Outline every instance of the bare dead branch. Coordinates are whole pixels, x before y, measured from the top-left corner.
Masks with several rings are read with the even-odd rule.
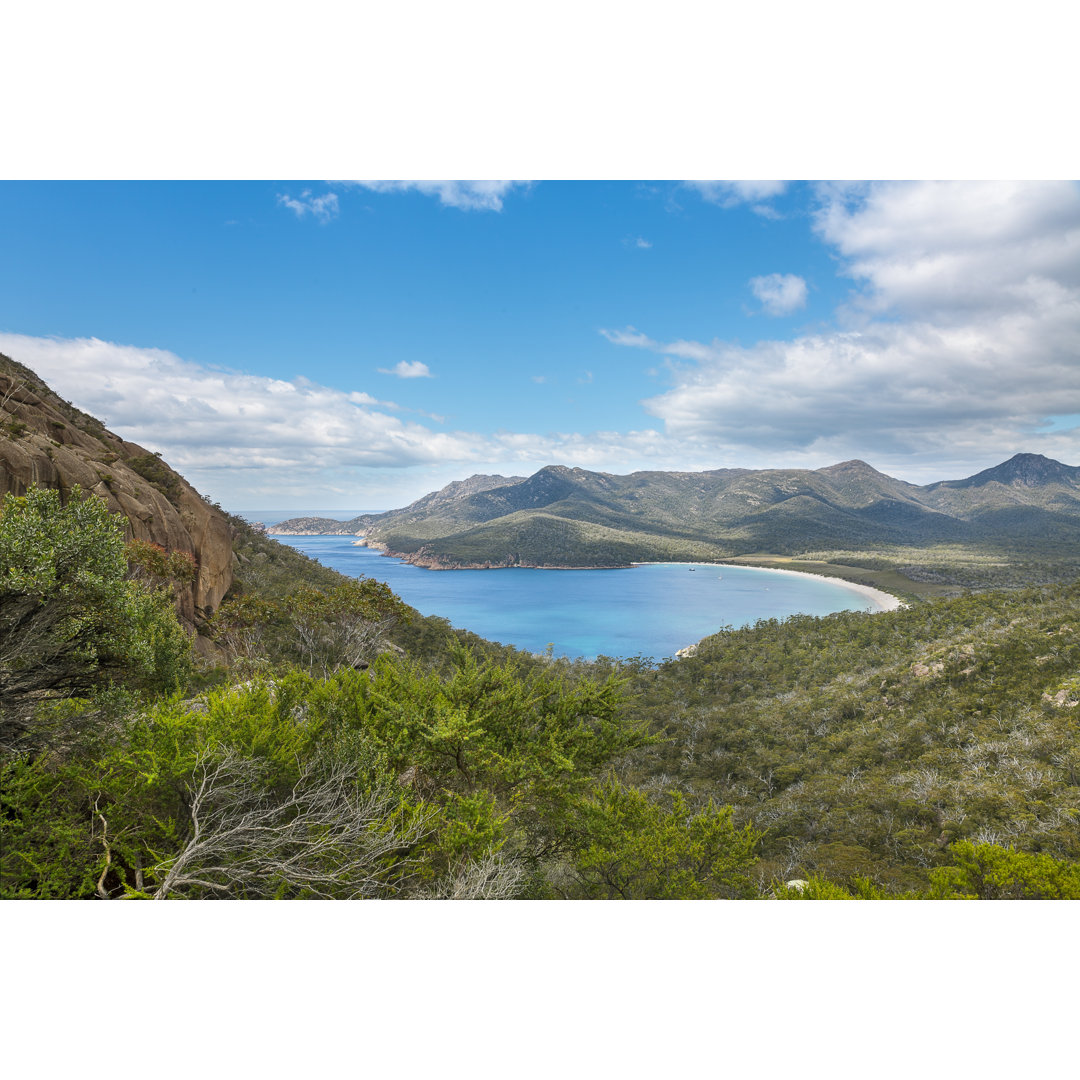
[[[308,766],[287,796],[265,794],[263,770],[258,763],[227,750],[212,762],[207,754],[198,764],[190,796],[191,836],[177,856],[153,868],[152,876],[164,874],[153,896],[158,899],[204,891],[223,897],[266,898],[276,896],[359,898],[394,894],[413,861],[411,851],[431,829],[425,815],[403,809],[392,793],[358,793],[352,774],[339,765],[320,777]]]
[[[436,887],[422,896],[427,899],[466,900],[505,900],[515,898],[525,875],[522,866],[496,852],[488,851],[482,858],[468,861],[460,866],[447,878],[441,880]]]

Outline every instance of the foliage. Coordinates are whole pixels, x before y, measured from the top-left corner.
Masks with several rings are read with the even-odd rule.
[[[620,766],[620,779],[639,786],[674,779],[690,796],[735,806],[736,820],[767,830],[761,846],[763,874],[780,880],[816,875],[842,882],[865,876],[893,894],[928,888],[929,872],[948,863],[951,842],[999,843],[1065,860],[1080,860],[1078,724],[1080,717],[1067,692],[1080,665],[1080,587],[1079,583],[1056,588],[976,594],[883,614],[841,613],[821,619],[803,616],[724,632],[702,642],[695,656],[632,675],[625,710],[667,740],[642,750]]]
[[[135,539],[126,543],[126,556],[134,574],[152,581],[171,582],[187,582],[193,580],[198,572],[195,557],[191,552],[178,550],[168,551],[163,546],[147,540]]]
[[[1080,865],[1063,861],[1046,854],[1031,854],[991,844],[974,844],[969,841],[961,841],[952,845],[950,850],[956,865],[932,870],[929,876],[931,884],[930,897],[934,899],[1080,899]]]
[[[91,745],[66,754],[13,759],[4,766],[2,889],[5,896],[421,896],[510,896],[544,876],[553,859],[580,842],[575,809],[609,759],[644,739],[617,718],[618,688],[614,683],[572,682],[555,673],[530,674],[460,653],[454,673],[443,678],[393,656],[381,657],[368,673],[345,668],[328,680],[298,672],[211,691],[193,702],[175,698],[134,712]]]
[[[151,692],[168,692],[184,684],[190,664],[190,641],[178,623],[169,598],[128,579],[122,528],[109,515],[102,501],[73,489],[66,505],[55,491],[33,488],[24,497],[7,496],[0,513],[0,744],[11,749],[27,738],[39,708],[50,701],[84,694],[115,679]]]
[[[332,718],[342,737],[361,734],[375,744],[399,779],[423,797],[440,801],[448,825],[440,841],[447,862],[505,841],[512,832],[514,854],[532,865],[564,849],[568,841],[568,814],[575,798],[588,789],[600,769],[617,756],[648,741],[641,731],[619,718],[619,684],[616,679],[571,681],[545,667],[480,660],[468,650],[458,649],[451,669],[442,675],[405,660],[381,656],[364,676],[344,670],[318,687],[312,699],[320,713]]]
[[[812,900],[833,899],[1080,899],[1080,864],[1054,858],[1046,854],[1031,854],[994,844],[959,841],[948,848],[952,864],[929,871],[929,889],[895,894],[881,888],[865,877],[853,877],[847,887],[815,875],[804,881],[792,881],[774,886],[773,894],[776,898]]]
[[[756,894],[748,873],[756,861],[754,851],[761,834],[751,826],[735,827],[730,807],[717,808],[711,801],[693,812],[682,794],[674,793],[663,807],[644,793],[609,779],[576,808],[583,842],[571,859],[573,889],[568,895],[594,899],[693,899],[749,897]]]
[[[125,460],[125,464],[156,487],[160,491],[172,502],[179,496],[181,488],[178,475],[162,461],[159,454],[144,454],[130,457]]]
[[[788,900],[847,900],[854,899],[873,900],[902,898],[890,894],[877,886],[866,877],[854,877],[849,888],[813,874],[807,881],[799,879],[775,885],[771,893],[775,899]],[[915,894],[904,894],[904,898],[915,898]]]
[[[369,579],[343,579],[326,589],[304,584],[279,600],[242,592],[227,599],[214,614],[207,628],[210,634],[235,657],[256,665],[263,663],[299,662],[309,673],[317,670],[325,676],[344,667],[364,667],[382,649],[386,632],[394,622],[409,620],[409,610],[384,583]]]

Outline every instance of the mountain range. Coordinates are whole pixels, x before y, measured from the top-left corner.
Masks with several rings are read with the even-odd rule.
[[[268,530],[278,534],[329,533],[361,536],[364,542],[419,565],[435,568],[473,566],[606,567],[653,560],[705,561],[762,555],[792,556],[808,552],[959,547],[1040,560],[1047,556],[1070,564],[1039,580],[1070,576],[1080,545],[1080,468],[1024,452],[970,477],[918,486],[887,476],[858,459],[815,470],[720,469],[702,472],[638,472],[624,476],[553,465],[527,477],[476,475],[450,484],[400,509],[351,519],[293,518]],[[232,586],[238,564],[234,549],[242,523],[206,501],[160,457],[114,433],[55,394],[32,370],[0,355],[0,493],[22,494],[34,483],[66,491],[76,484],[100,496],[126,519],[128,535],[196,555],[198,575],[178,596],[179,612],[190,627],[201,625]]]
[[[1080,542],[1080,469],[1036,454],[1023,453],[968,478],[918,486],[883,474],[862,460],[852,460],[815,470],[722,469],[695,473],[650,471],[621,476],[558,465],[544,467],[528,478],[477,475],[429,494],[402,509],[340,521],[324,518],[293,518],[270,529],[277,534],[350,534],[412,563],[435,568],[470,566],[614,566],[653,559],[718,559],[761,553],[792,555],[812,550],[954,543],[1001,544],[1055,548]]]

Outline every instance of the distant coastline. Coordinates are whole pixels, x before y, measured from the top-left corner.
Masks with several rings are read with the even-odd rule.
[[[487,561],[464,564],[446,562],[436,557],[393,551],[380,542],[367,539],[363,533],[336,533],[288,531],[280,533],[271,525],[266,531],[271,535],[314,536],[353,536],[352,545],[365,547],[379,551],[383,556],[396,559],[419,568],[435,571],[454,570],[538,569],[547,570],[585,570],[628,569],[637,566],[665,564],[714,567],[727,565],[744,567],[811,578],[832,580],[878,604],[880,612],[897,610],[908,606],[901,597],[876,587],[851,580],[830,567],[830,572],[813,572],[769,566],[755,566],[747,561],[731,561],[695,562],[687,560],[635,560],[627,563],[604,566],[501,564]]]

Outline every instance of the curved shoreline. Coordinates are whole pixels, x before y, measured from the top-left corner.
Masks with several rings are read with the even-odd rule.
[[[501,569],[582,570],[624,569],[647,565],[725,566],[795,575],[811,579],[832,581],[878,604],[877,612],[893,611],[906,607],[906,602],[896,595],[866,584],[853,581],[835,574],[823,574],[777,567],[755,566],[751,564],[718,561],[696,562],[681,560],[640,560],[616,566],[509,566],[480,563],[464,565],[438,565],[437,560],[417,559],[414,553],[393,552],[377,541],[369,542],[364,534],[294,534],[299,535],[351,535],[359,537],[351,542],[353,546],[361,546],[380,551],[381,555],[397,559],[407,564],[430,570]]]
[[[907,606],[902,597],[868,584],[847,579],[835,574],[789,569],[785,567],[750,565],[740,562],[723,560],[693,561],[673,559],[635,561],[620,567],[508,567],[445,567],[445,569],[576,569],[585,570],[608,569],[630,569],[652,565],[698,569],[707,577],[713,576],[709,571],[722,573],[722,568],[757,570],[768,570],[834,583],[860,598],[864,603],[852,603],[847,610],[872,614],[900,609]],[[677,647],[678,638],[687,641],[677,627],[673,627],[675,640],[666,647],[672,650],[669,655],[677,658],[693,655],[701,641],[711,637],[722,629],[714,612],[713,617],[705,619],[705,625],[693,628],[702,636],[698,641],[681,648]],[[368,549],[371,555],[391,558],[393,562],[423,570],[432,568],[416,564],[395,553],[388,552],[371,543],[364,543],[340,534],[322,534],[326,540]],[[362,570],[353,570],[354,577],[373,573],[378,577],[378,571],[370,566]],[[650,645],[636,651],[644,653],[649,652]],[[518,648],[529,649],[528,645],[520,644]]]
[[[793,574],[803,577],[834,582],[875,601],[879,606],[880,612],[897,610],[907,606],[900,598],[895,595],[865,584],[850,581],[837,576],[817,574],[780,568],[745,566],[746,569],[763,570],[767,572],[786,574]],[[740,566],[743,564],[723,564],[727,565]]]
[[[821,581],[829,581],[845,587],[870,599],[879,605],[878,610],[874,613],[897,610],[907,606],[906,602],[896,595],[862,583],[854,582],[836,575],[827,575],[776,567],[764,567],[740,563],[720,562],[697,563],[671,560],[638,561],[631,565],[678,565],[715,567],[720,566],[727,566],[733,569],[745,569],[794,575]]]

